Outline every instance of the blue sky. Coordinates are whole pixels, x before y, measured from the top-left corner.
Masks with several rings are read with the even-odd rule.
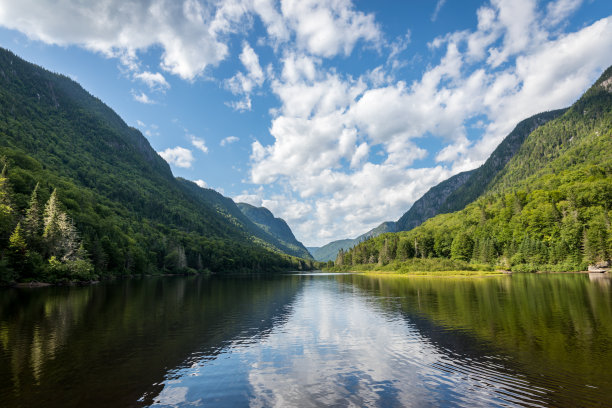
[[[139,128],[158,152],[170,163],[174,174],[213,188],[237,200],[265,206],[288,222],[299,240],[310,246],[322,245],[332,240],[356,236],[388,220],[396,220],[429,188],[452,175],[480,165],[518,121],[541,111],[568,106],[612,63],[612,2],[605,0],[495,0],[487,1],[455,0],[381,1],[345,0],[237,0],[219,1],[189,0],[110,0],[102,2],[35,0],[0,0],[0,45],[48,69],[70,76],[119,113],[129,125]]]

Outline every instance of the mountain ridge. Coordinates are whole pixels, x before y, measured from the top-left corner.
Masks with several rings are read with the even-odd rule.
[[[260,228],[277,239],[285,252],[291,255],[297,256],[306,259],[313,259],[312,255],[304,245],[296,239],[292,231],[284,219],[275,217],[271,211],[264,207],[256,207],[246,203],[239,202],[235,205],[248,219]]]

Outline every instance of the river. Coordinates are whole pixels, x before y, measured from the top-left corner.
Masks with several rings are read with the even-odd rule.
[[[204,406],[210,407],[411,406],[612,406],[612,289],[609,278],[584,274],[537,274],[476,278],[376,277],[341,274],[292,274],[272,276],[242,277],[169,277],[130,279],[84,287],[0,288],[0,407],[77,407]]]

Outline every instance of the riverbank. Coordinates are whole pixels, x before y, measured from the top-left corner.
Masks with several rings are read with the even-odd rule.
[[[372,277],[380,276],[389,277],[463,277],[461,278],[475,277],[502,276],[512,274],[504,271],[473,271],[460,270],[456,271],[432,271],[410,272],[401,273],[395,272],[381,271],[355,272],[359,274]]]

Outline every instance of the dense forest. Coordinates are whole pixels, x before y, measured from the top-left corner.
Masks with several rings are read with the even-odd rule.
[[[518,151],[488,185],[480,197],[460,211],[435,216],[416,228],[406,232],[384,234],[338,253],[335,269],[367,269],[410,270],[416,259],[431,259],[428,265],[451,268],[463,268],[476,264],[516,271],[566,271],[585,270],[588,264],[608,260],[612,254],[612,66],[601,77],[566,113],[531,132]]]
[[[278,240],[248,220],[231,200],[212,190],[202,189],[191,182],[175,178],[166,162],[154,151],[139,131],[126,125],[116,113],[69,78],[48,71],[22,60],[8,51],[0,49],[0,154],[3,158],[0,246],[0,282],[35,280],[53,281],[94,279],[106,275],[248,271],[269,271],[312,268],[312,261],[291,256]],[[58,229],[56,244],[48,232],[46,209],[52,197],[62,228]],[[42,220],[34,232],[28,224],[34,213]],[[78,249],[68,254],[63,247],[69,244]]]

